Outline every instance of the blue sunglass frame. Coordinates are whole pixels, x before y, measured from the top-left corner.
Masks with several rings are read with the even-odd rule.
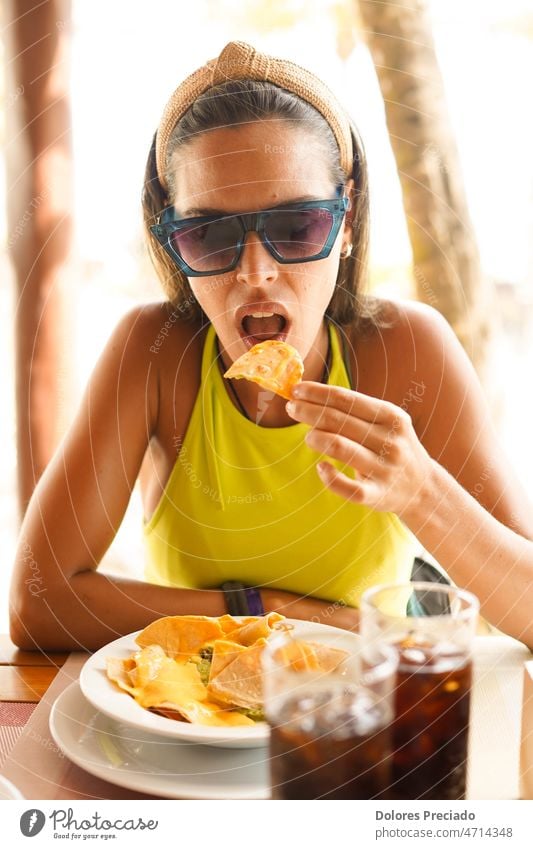
[[[349,207],[349,199],[344,196],[333,199],[311,201],[284,205],[251,213],[233,213],[229,215],[197,217],[181,219],[176,217],[175,207],[167,207],[160,213],[156,224],[150,226],[150,230],[164,249],[183,272],[188,276],[211,276],[228,272],[236,268],[243,252],[247,232],[257,232],[262,243],[279,264],[295,264],[320,260],[329,256],[338,234],[342,222]],[[274,213],[281,211],[293,211],[323,208],[332,215],[332,225],[324,246],[319,252],[308,257],[301,257],[290,259],[281,256],[266,236],[264,229],[266,219]],[[235,246],[236,254],[231,263],[221,268],[205,271],[198,271],[190,267],[176,249],[171,241],[172,234],[186,228],[203,225],[212,222],[227,219],[238,219],[242,227],[242,234]],[[337,190],[338,194],[342,194],[343,187],[339,186]]]

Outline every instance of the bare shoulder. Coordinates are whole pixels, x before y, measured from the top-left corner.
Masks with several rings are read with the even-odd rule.
[[[379,298],[375,300],[376,321],[374,330],[381,338],[381,343],[391,354],[401,352],[405,355],[412,356],[415,361],[417,354],[421,354],[437,343],[442,344],[455,338],[452,329],[442,314],[432,307],[424,303],[412,300]]]
[[[433,414],[441,405],[450,405],[453,400],[454,406],[464,404],[466,395],[485,411],[485,399],[475,370],[467,354],[447,320],[442,314],[429,305],[414,301],[398,300],[385,302],[384,311],[389,325],[383,332],[385,345],[392,364],[396,363],[395,370],[400,374],[405,387],[416,380],[423,385],[424,403],[419,405],[421,410],[427,407]]]
[[[93,384],[108,383],[116,388],[118,398],[132,391],[138,399],[143,398],[145,405],[145,417],[151,437],[159,437],[165,422],[172,421],[175,428],[185,427],[197,393],[200,380],[202,347],[205,329],[184,320],[178,309],[168,302],[153,302],[135,306],[126,313],[117,324],[105,348],[93,378]]]
[[[136,344],[136,350],[140,358],[151,360],[156,357],[163,359],[170,349],[175,353],[176,348],[186,349],[198,332],[198,327],[191,323],[184,321],[178,309],[174,307],[169,301],[147,303],[135,306],[127,312],[118,324],[115,332],[118,338],[127,343],[131,338]]]
[[[169,368],[173,372],[178,369],[182,379],[194,363],[199,364],[204,333],[204,329],[193,323],[185,321],[178,310],[169,302],[153,302],[136,306],[127,312],[117,326],[111,339],[111,345],[120,347],[127,356],[128,362],[136,367],[149,367],[157,371],[161,380]]]
[[[442,370],[444,361],[452,350],[462,349],[449,325],[440,313],[428,305],[414,301],[395,299],[375,298],[373,302],[373,318],[364,320],[358,327],[352,329],[351,334],[357,387],[362,392],[386,399],[405,408],[410,412],[413,386],[421,391],[420,385],[434,384]],[[419,404],[416,402],[414,413],[418,412]]]

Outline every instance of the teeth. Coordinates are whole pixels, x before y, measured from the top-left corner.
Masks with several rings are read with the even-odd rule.
[[[275,314],[272,312],[257,312],[251,314],[252,318],[264,318],[271,317]]]

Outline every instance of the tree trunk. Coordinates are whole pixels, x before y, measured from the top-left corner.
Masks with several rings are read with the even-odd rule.
[[[443,83],[437,62],[425,0],[396,0],[392,2],[358,1],[364,34],[374,62],[384,101],[387,125],[400,179],[413,257],[413,270],[417,297],[437,308],[448,320],[478,370],[482,373],[488,347],[490,329],[489,288],[482,274],[476,241],[470,220],[456,147],[446,107]]]
[[[59,419],[67,360],[62,354],[63,302],[61,291],[61,274],[70,251],[72,193],[68,50],[70,15],[70,0],[47,0],[42,4],[31,0],[10,0],[5,6],[4,29],[6,40],[7,91],[6,95],[7,129],[6,152],[8,225],[7,244],[14,267],[17,291],[15,324],[18,481],[20,509],[24,512],[35,485],[51,457],[59,439]]]

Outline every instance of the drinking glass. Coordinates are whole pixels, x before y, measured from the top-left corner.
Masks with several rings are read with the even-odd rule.
[[[390,782],[391,758],[391,727],[397,654],[387,646],[364,650],[359,636],[332,628],[317,627],[283,632],[270,639],[262,654],[265,713],[271,727],[270,750],[272,799],[385,799]]]
[[[390,799],[430,799],[453,800],[465,798],[472,662],[472,647],[479,607],[478,599],[467,591],[443,584],[415,582],[404,584],[378,585],[362,595],[360,628],[363,643],[373,646],[383,643],[394,647],[398,653],[397,684],[394,703],[392,779]]]

